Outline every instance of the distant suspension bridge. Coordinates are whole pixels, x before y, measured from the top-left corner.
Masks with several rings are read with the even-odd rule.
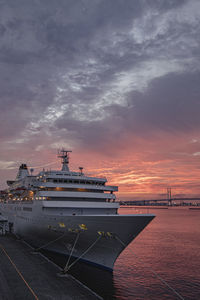
[[[158,204],[166,204],[166,201],[168,205],[171,206],[176,203],[178,202],[176,201],[180,201],[183,203],[186,201],[192,201],[190,202],[196,201],[200,201],[200,197],[172,197],[171,188],[167,188],[167,191],[166,198],[154,199],[135,200],[127,201],[120,201],[120,205],[138,205],[136,204],[143,205]]]

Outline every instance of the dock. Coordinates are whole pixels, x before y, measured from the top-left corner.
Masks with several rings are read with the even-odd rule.
[[[56,265],[39,253],[35,253],[28,245],[21,240],[18,240],[13,234],[8,234],[4,235],[0,235],[0,299],[9,300],[24,300],[22,299],[31,300],[35,299],[46,300],[66,300],[80,300],[89,300],[102,299],[102,298],[68,274],[62,276],[61,269]]]

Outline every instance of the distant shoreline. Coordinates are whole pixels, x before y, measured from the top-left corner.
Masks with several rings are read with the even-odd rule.
[[[189,207],[190,210],[200,210],[200,207]]]
[[[145,208],[152,209],[168,209],[168,207],[161,207],[163,206],[158,207],[146,206],[120,206],[120,208],[143,208],[147,209]]]

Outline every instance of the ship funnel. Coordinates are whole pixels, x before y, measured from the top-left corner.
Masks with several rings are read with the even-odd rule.
[[[82,176],[83,174],[83,167],[79,167],[80,173]]]
[[[16,177],[16,180],[19,180],[29,175],[28,169],[26,164],[21,164],[21,166],[19,168],[18,173]]]
[[[62,171],[68,171],[69,173],[69,166],[68,168],[69,160],[69,153],[73,151],[67,150],[62,149],[62,150],[59,151],[58,156],[58,157],[62,159]]]

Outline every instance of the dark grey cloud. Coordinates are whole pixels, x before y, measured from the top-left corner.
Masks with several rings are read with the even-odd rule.
[[[133,106],[136,101],[135,108],[133,107],[135,118],[138,124],[140,119],[145,127],[150,127],[154,130],[159,129],[163,131],[180,132],[185,132],[200,129],[200,121],[199,117],[200,107],[200,87],[198,83],[200,82],[200,72],[196,73],[174,74],[169,74],[159,79],[155,79],[144,94],[135,101],[134,94],[132,100]]]
[[[198,98],[199,94],[199,47],[200,5],[198,1],[166,1],[162,0],[150,1],[115,0],[111,1],[101,0],[87,1],[58,0],[44,0],[20,1],[9,0],[0,2],[0,97],[1,108],[0,115],[0,135],[3,141],[34,146],[36,148],[43,143],[50,144],[66,140],[77,145],[87,145],[96,148],[101,144],[105,147],[109,140],[117,140],[129,132],[136,136],[147,136],[158,131],[175,132],[191,131],[199,128],[198,114],[199,110]]]
[[[124,107],[120,105],[111,105],[104,108],[104,114],[108,116],[103,121],[99,120],[76,121],[70,117],[70,113],[62,116],[56,123],[57,129],[65,128],[68,130],[67,134],[71,133],[86,147],[94,147],[98,150],[100,146],[105,148],[109,143],[117,145],[123,143],[124,136],[126,138],[127,134],[132,135],[133,141],[138,135],[142,140],[150,139],[156,134],[161,138],[165,138],[165,133],[171,134],[172,136],[188,134],[192,134],[200,129],[200,121],[199,117],[200,109],[200,84],[200,73],[188,73],[186,74],[169,74],[161,78],[153,80],[145,92],[132,92],[127,96],[128,100],[128,105]]]

